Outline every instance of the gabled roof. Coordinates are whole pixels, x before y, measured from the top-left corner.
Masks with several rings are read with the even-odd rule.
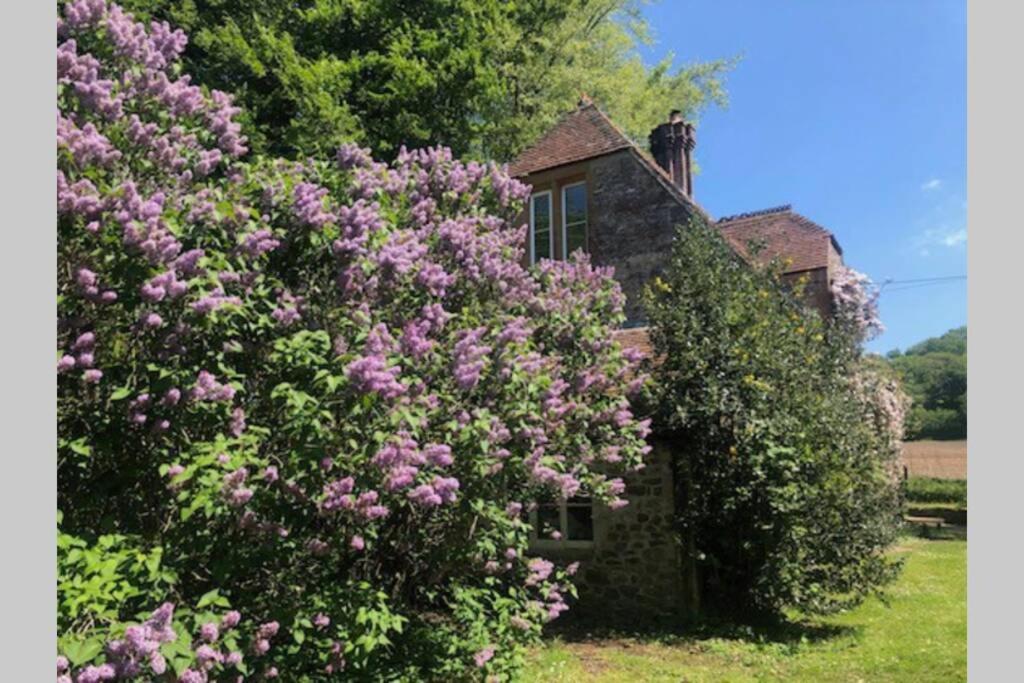
[[[511,176],[519,178],[542,171],[624,150],[631,152],[644,168],[680,203],[693,208],[709,222],[714,221],[696,202],[673,183],[670,175],[645,151],[641,149],[588,98],[584,96],[575,110],[564,115],[554,126],[509,164],[508,171]]]
[[[765,263],[776,257],[784,260],[786,272],[790,273],[826,267],[828,263],[830,242],[838,253],[843,252],[831,232],[807,218],[793,211],[789,204],[778,207],[721,218],[716,223],[723,235],[738,253],[748,260],[752,258],[748,245],[752,242],[763,244],[763,248],[755,257],[760,262]]]
[[[634,146],[628,137],[603,114],[592,102],[584,101],[574,110],[566,114],[538,140],[515,159],[509,166],[509,174],[517,177],[607,154]]]

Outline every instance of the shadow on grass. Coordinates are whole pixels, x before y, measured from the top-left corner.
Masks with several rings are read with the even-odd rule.
[[[545,630],[547,636],[557,637],[568,643],[581,643],[612,640],[627,640],[668,645],[690,644],[695,646],[706,640],[732,640],[761,645],[795,646],[823,641],[839,637],[855,635],[861,630],[857,627],[822,623],[811,619],[801,620],[774,620],[768,619],[743,621],[719,617],[706,617],[698,621],[679,620],[671,622],[650,623],[612,626],[591,622],[583,616],[554,625]]]
[[[913,524],[907,524],[906,529],[909,535],[928,540],[967,540],[967,526],[953,525],[946,525],[941,527]]]

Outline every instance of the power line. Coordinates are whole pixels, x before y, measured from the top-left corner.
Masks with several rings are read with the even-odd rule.
[[[934,286],[939,285],[943,285],[954,284],[958,281],[964,280],[967,278],[959,278],[950,280],[923,282],[912,284],[908,284],[884,290],[880,290],[880,293],[889,293]]]
[[[951,280],[962,280],[967,279],[967,275],[954,275],[950,276],[940,276],[936,277],[901,280],[896,280],[888,279],[883,282],[882,286],[890,284],[903,284],[927,282],[933,282]]]
[[[887,279],[879,286],[878,290],[879,294],[883,293],[894,292],[936,285],[951,284],[955,282],[963,281],[967,279],[967,275],[952,275],[950,276],[941,276],[926,278],[921,278],[902,280]],[[898,285],[894,287],[890,287],[890,285]]]

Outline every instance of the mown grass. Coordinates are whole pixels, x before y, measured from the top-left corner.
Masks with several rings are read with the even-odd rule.
[[[851,612],[824,619],[794,621],[782,628],[760,629],[737,627],[729,629],[705,629],[705,633],[635,637],[621,636],[585,639],[556,637],[531,652],[523,681],[622,683],[638,681],[705,682],[804,681],[809,682],[966,681],[966,541],[905,538],[897,551],[908,559],[903,574],[890,590],[888,606],[873,598]]]
[[[910,477],[905,484],[906,498],[909,503],[935,503],[954,504],[966,507],[967,503],[967,484],[966,480],[932,478],[928,477]]]

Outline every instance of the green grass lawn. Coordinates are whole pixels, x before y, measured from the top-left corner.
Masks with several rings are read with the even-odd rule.
[[[705,682],[790,681],[872,683],[880,681],[949,682],[966,680],[966,541],[905,538],[898,550],[907,559],[902,577],[891,587],[889,607],[874,599],[847,613],[824,619],[797,622],[785,629],[759,634],[754,631],[713,635],[646,637],[614,637],[586,640],[555,638],[531,652],[523,681],[562,682],[595,681],[601,683],[646,681]]]

